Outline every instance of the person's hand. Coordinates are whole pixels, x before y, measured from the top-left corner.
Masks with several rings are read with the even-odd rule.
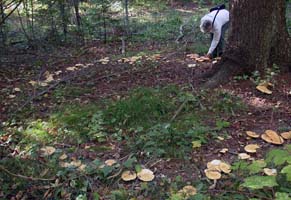
[[[212,59],[212,58],[211,54],[206,54],[206,57],[210,59]]]

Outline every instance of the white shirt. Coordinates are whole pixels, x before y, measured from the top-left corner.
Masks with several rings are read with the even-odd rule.
[[[222,9],[221,11],[220,9],[215,19],[215,21],[212,28],[211,28],[210,32],[213,33],[213,39],[210,46],[208,53],[209,54],[210,54],[214,51],[218,44],[221,36],[221,32],[222,26],[228,22],[229,22],[229,11],[225,10],[227,9]],[[201,19],[201,22],[200,29],[204,21],[208,20],[212,22],[213,22],[215,16],[217,12],[217,10],[215,10],[207,14]]]

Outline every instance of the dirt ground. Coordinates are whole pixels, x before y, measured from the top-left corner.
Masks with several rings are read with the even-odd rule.
[[[22,116],[46,117],[54,108],[55,104],[50,94],[55,90],[65,84],[74,87],[84,88],[89,91],[76,98],[66,97],[69,104],[76,102],[91,102],[98,101],[104,98],[118,98],[127,94],[129,90],[141,86],[153,87],[164,86],[171,84],[182,86],[189,85],[195,90],[199,91],[201,84],[205,81],[196,77],[212,68],[212,62],[206,63],[198,63],[186,56],[191,52],[169,48],[166,52],[164,47],[152,45],[129,47],[136,52],[144,51],[153,52],[164,50],[153,58],[142,57],[140,62],[133,64],[117,61],[121,58],[128,57],[120,54],[118,44],[104,45],[100,43],[93,43],[78,50],[67,48],[59,49],[53,54],[29,51],[19,52],[12,50],[1,59],[0,76],[0,94],[1,98],[0,105],[0,121],[7,121],[22,112]],[[254,82],[248,80],[230,81],[225,85],[217,87],[241,98],[248,106],[247,112],[227,118],[231,125],[228,129],[229,136],[222,141],[215,140],[192,152],[191,161],[174,160],[158,160],[148,163],[148,166],[153,167],[160,175],[165,174],[170,177],[174,177],[179,174],[187,181],[203,176],[202,165],[213,159],[219,159],[231,162],[236,158],[238,153],[243,152],[243,147],[253,141],[247,139],[244,132],[250,130],[262,133],[267,129],[276,130],[283,127],[291,129],[291,73],[283,73],[275,77],[271,95],[264,94],[256,90]],[[29,81],[44,81],[46,71],[52,73],[60,71],[59,75],[53,75],[54,80],[47,86],[35,89]],[[257,139],[256,143],[263,147],[253,156],[260,159],[265,152],[274,146]],[[122,144],[115,144],[115,149],[100,156],[109,158],[119,153]],[[67,68],[76,66],[89,66],[75,71],[68,71]],[[109,57],[109,62],[105,64],[100,63],[100,59]],[[229,148],[229,153],[223,154],[218,151],[224,148]],[[85,155],[89,158],[97,155]],[[197,163],[190,165],[184,162]],[[14,91],[18,87],[21,91]],[[28,112],[23,112],[29,108]]]

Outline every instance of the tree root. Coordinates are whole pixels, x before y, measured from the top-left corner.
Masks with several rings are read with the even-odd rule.
[[[206,75],[203,76],[210,79],[205,83],[201,87],[210,89],[218,87],[228,82],[233,76],[241,74],[247,70],[247,68],[242,66],[242,65],[237,64],[237,63],[230,60],[226,60],[214,66],[213,70],[209,71],[211,72],[206,72]]]

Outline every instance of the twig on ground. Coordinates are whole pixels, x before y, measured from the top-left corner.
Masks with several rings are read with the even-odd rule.
[[[18,174],[15,174],[11,172],[5,168],[1,165],[0,166],[0,170],[1,170],[12,176],[28,180],[35,181],[53,181],[56,179],[54,178],[48,178],[50,179],[42,178],[30,177]]]
[[[112,179],[120,175],[123,170],[122,166],[117,173],[113,175],[108,177],[108,179]]]
[[[180,113],[188,101],[189,100],[185,100],[179,107],[178,109],[175,113],[173,117],[171,118],[170,122],[171,124]]]

